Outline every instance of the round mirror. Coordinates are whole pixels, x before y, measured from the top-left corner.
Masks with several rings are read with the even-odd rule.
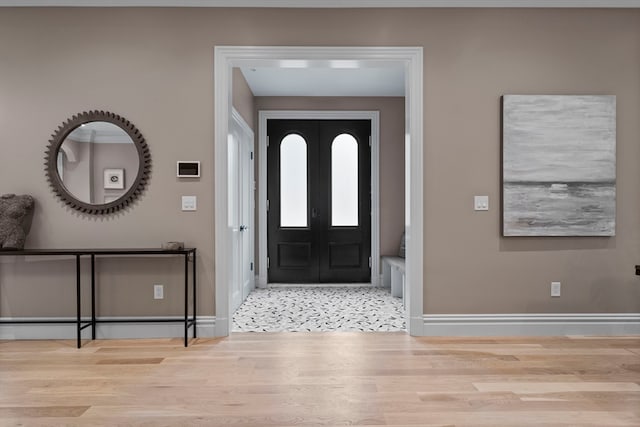
[[[91,111],[76,115],[61,125],[51,138],[47,153],[47,175],[50,184],[58,196],[70,206],[85,213],[96,214],[112,213],[129,205],[144,189],[150,169],[150,157],[147,145],[139,131],[129,122],[116,114],[100,111]]]

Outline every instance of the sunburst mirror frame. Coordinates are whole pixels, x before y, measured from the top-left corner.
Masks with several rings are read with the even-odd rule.
[[[128,120],[114,113],[94,110],[95,111],[86,111],[73,116],[62,124],[52,135],[46,151],[45,164],[47,179],[54,192],[67,206],[84,213],[94,215],[111,214],[128,207],[139,197],[147,185],[151,168],[151,158],[149,149],[143,136],[137,128]],[[70,133],[79,126],[84,124],[99,121],[111,123],[123,129],[132,140],[137,150],[139,163],[138,171],[134,181],[130,188],[118,199],[108,203],[98,204],[87,203],[76,198],[67,190],[58,173],[57,164],[57,157],[62,144]]]

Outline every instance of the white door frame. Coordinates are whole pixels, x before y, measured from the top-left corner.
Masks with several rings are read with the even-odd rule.
[[[265,287],[268,282],[267,257],[267,157],[267,121],[273,119],[336,120],[340,119],[353,120],[370,120],[371,124],[371,252],[371,286],[380,286],[380,247],[379,236],[380,232],[379,213],[379,111],[350,111],[284,110],[259,110],[258,151],[259,167],[258,216],[259,232],[258,239],[259,255],[258,286]]]
[[[230,334],[232,324],[231,320],[229,280],[231,237],[227,219],[228,182],[227,169],[227,143],[228,127],[232,104],[232,67],[267,67],[282,68],[296,66],[330,68],[340,64],[362,67],[405,67],[405,221],[407,257],[406,285],[407,311],[407,327],[410,334],[417,336],[423,335],[423,253],[423,220],[423,49],[419,47],[323,47],[215,46],[214,51],[214,112],[215,134],[214,144],[215,186],[215,223],[214,256],[215,278],[216,336],[226,336]]]

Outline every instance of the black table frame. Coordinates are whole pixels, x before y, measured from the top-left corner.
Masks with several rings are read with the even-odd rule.
[[[76,320],[20,320],[16,319],[8,320],[0,320],[0,324],[75,324],[77,332],[77,348],[81,348],[81,331],[91,326],[92,341],[96,339],[96,323],[170,322],[177,322],[176,318],[157,318],[146,320],[109,319],[111,320],[100,319],[96,317],[96,294],[95,290],[96,282],[95,278],[96,274],[95,263],[96,256],[105,255],[184,255],[184,320],[180,320],[184,325],[184,346],[188,347],[188,334],[189,328],[193,327],[193,338],[197,337],[196,315],[197,311],[196,274],[196,248],[187,248],[176,250],[165,250],[152,248],[130,249],[120,249],[105,248],[101,249],[44,249],[0,250],[0,256],[74,256],[76,267]],[[82,320],[81,291],[81,256],[90,256],[91,262],[91,320]],[[193,309],[192,317],[189,317],[189,261],[190,257],[192,261],[192,299]]]

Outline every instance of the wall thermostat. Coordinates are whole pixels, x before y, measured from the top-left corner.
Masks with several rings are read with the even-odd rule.
[[[200,161],[177,161],[177,177],[182,178],[196,178],[200,177]]]

